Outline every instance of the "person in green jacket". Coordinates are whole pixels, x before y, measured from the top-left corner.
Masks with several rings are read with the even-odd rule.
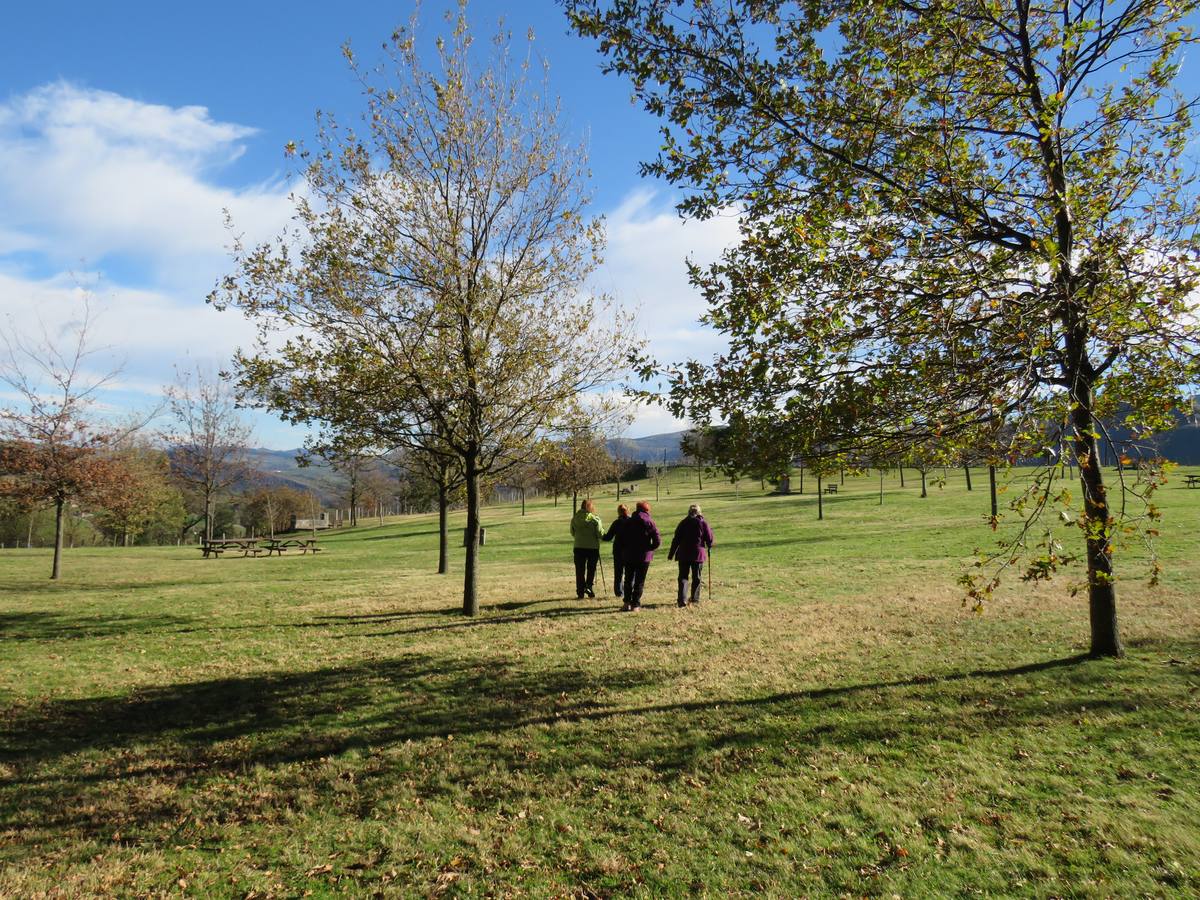
[[[582,599],[585,595],[591,599],[595,596],[593,588],[596,569],[599,558],[599,549],[603,531],[602,520],[594,513],[594,502],[590,499],[585,499],[570,521],[570,531],[574,539],[574,557],[577,598]]]

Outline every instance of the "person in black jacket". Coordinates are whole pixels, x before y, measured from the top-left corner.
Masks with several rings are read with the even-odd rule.
[[[628,508],[623,504],[619,504],[617,508],[617,518],[612,521],[608,529],[602,536],[602,541],[611,541],[613,545],[612,550],[614,574],[614,593],[617,598],[623,597],[623,583],[624,561],[621,537],[621,530],[629,516]]]
[[[624,575],[623,582],[624,603],[623,611],[634,612],[640,610],[644,584],[654,552],[662,543],[658,528],[650,516],[650,504],[644,500],[636,502],[635,513],[626,520],[619,533],[623,552]]]
[[[682,608],[687,606],[689,596],[687,591],[690,574],[690,602],[695,605],[700,602],[702,568],[714,543],[713,531],[702,515],[699,505],[692,503],[686,517],[677,525],[667,558],[678,560],[678,582],[677,605]]]

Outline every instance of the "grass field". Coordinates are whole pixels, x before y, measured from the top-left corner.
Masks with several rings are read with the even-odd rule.
[[[681,472],[654,512],[666,533],[698,496],[717,534],[712,598],[693,610],[674,609],[674,566],[661,554],[651,569],[645,612],[623,616],[612,597],[575,601],[566,505],[487,508],[481,617],[461,618],[461,550],[454,549],[451,576],[435,576],[435,519],[419,516],[326,536],[327,553],[314,557],[201,560],[196,548],[68,550],[61,583],[50,583],[47,551],[0,551],[0,896],[675,896],[1183,896],[1200,894],[1200,537],[1200,494],[1172,481],[1162,491],[1164,581],[1156,588],[1130,577],[1118,589],[1127,659],[1088,661],[1086,600],[1068,596],[1065,579],[1038,586],[1011,583],[981,617],[964,610],[955,580],[976,546],[990,541],[983,474],[970,494],[957,475],[925,500],[889,479],[881,507],[876,478],[849,479],[817,522],[813,494],[781,498],[710,482],[701,495]],[[598,502],[606,522],[615,503],[609,495]],[[1136,551],[1117,560],[1132,577]]]

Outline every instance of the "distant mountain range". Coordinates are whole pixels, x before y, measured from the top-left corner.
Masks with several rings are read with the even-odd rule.
[[[678,463],[683,461],[683,455],[680,449],[680,442],[686,431],[678,431],[637,438],[616,438],[608,441],[609,452],[615,457],[636,462],[654,463],[655,462]]]
[[[248,462],[260,475],[260,482],[273,487],[287,487],[304,492],[312,491],[318,495],[324,504],[333,504],[346,485],[346,479],[327,465],[317,462],[302,468],[297,462],[297,457],[302,452],[299,448],[291,450],[272,450],[260,448],[252,448],[247,451]]]
[[[335,504],[339,496],[343,496],[346,485],[344,477],[327,465],[317,462],[302,468],[295,459],[303,452],[298,448],[290,450],[275,450],[253,447],[247,453],[250,464],[260,474],[259,483],[315,492],[325,504]],[[614,456],[634,462],[665,461],[669,464],[681,462],[683,458],[678,444],[685,432],[679,431],[637,438],[621,438],[608,441],[609,449]]]
[[[251,464],[262,474],[262,481],[270,485],[287,486],[302,491],[314,491],[326,504],[334,504],[345,488],[345,479],[326,465],[299,466],[296,461],[300,449],[286,450],[251,449],[248,454]],[[608,441],[609,450],[616,457],[635,462],[678,464],[685,460],[679,446],[685,430],[636,438],[619,438]],[[1166,458],[1185,466],[1200,466],[1200,423],[1194,418],[1181,418],[1180,424],[1175,428],[1157,435],[1149,442]],[[1120,443],[1130,438],[1122,428],[1110,429],[1110,434]]]

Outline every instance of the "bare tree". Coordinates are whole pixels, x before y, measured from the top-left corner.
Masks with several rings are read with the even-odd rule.
[[[11,496],[29,510],[46,503],[55,509],[55,536],[51,579],[60,578],[64,515],[70,503],[90,498],[102,491],[113,470],[105,450],[120,436],[117,430],[97,424],[91,416],[96,394],[118,374],[119,367],[95,377],[86,371],[97,351],[89,348],[88,334],[95,317],[85,299],[82,314],[60,346],[43,327],[40,338],[32,342],[13,333],[0,333],[0,381],[11,389],[17,397],[16,405],[0,408],[0,495]]]
[[[169,448],[172,474],[181,484],[197,493],[202,505],[205,540],[212,540],[213,507],[217,497],[248,476],[250,469],[246,451],[253,431],[239,413],[233,393],[225,383],[199,367],[193,372],[180,372],[176,382],[165,390],[169,411],[174,421],[173,427],[161,436]]]

